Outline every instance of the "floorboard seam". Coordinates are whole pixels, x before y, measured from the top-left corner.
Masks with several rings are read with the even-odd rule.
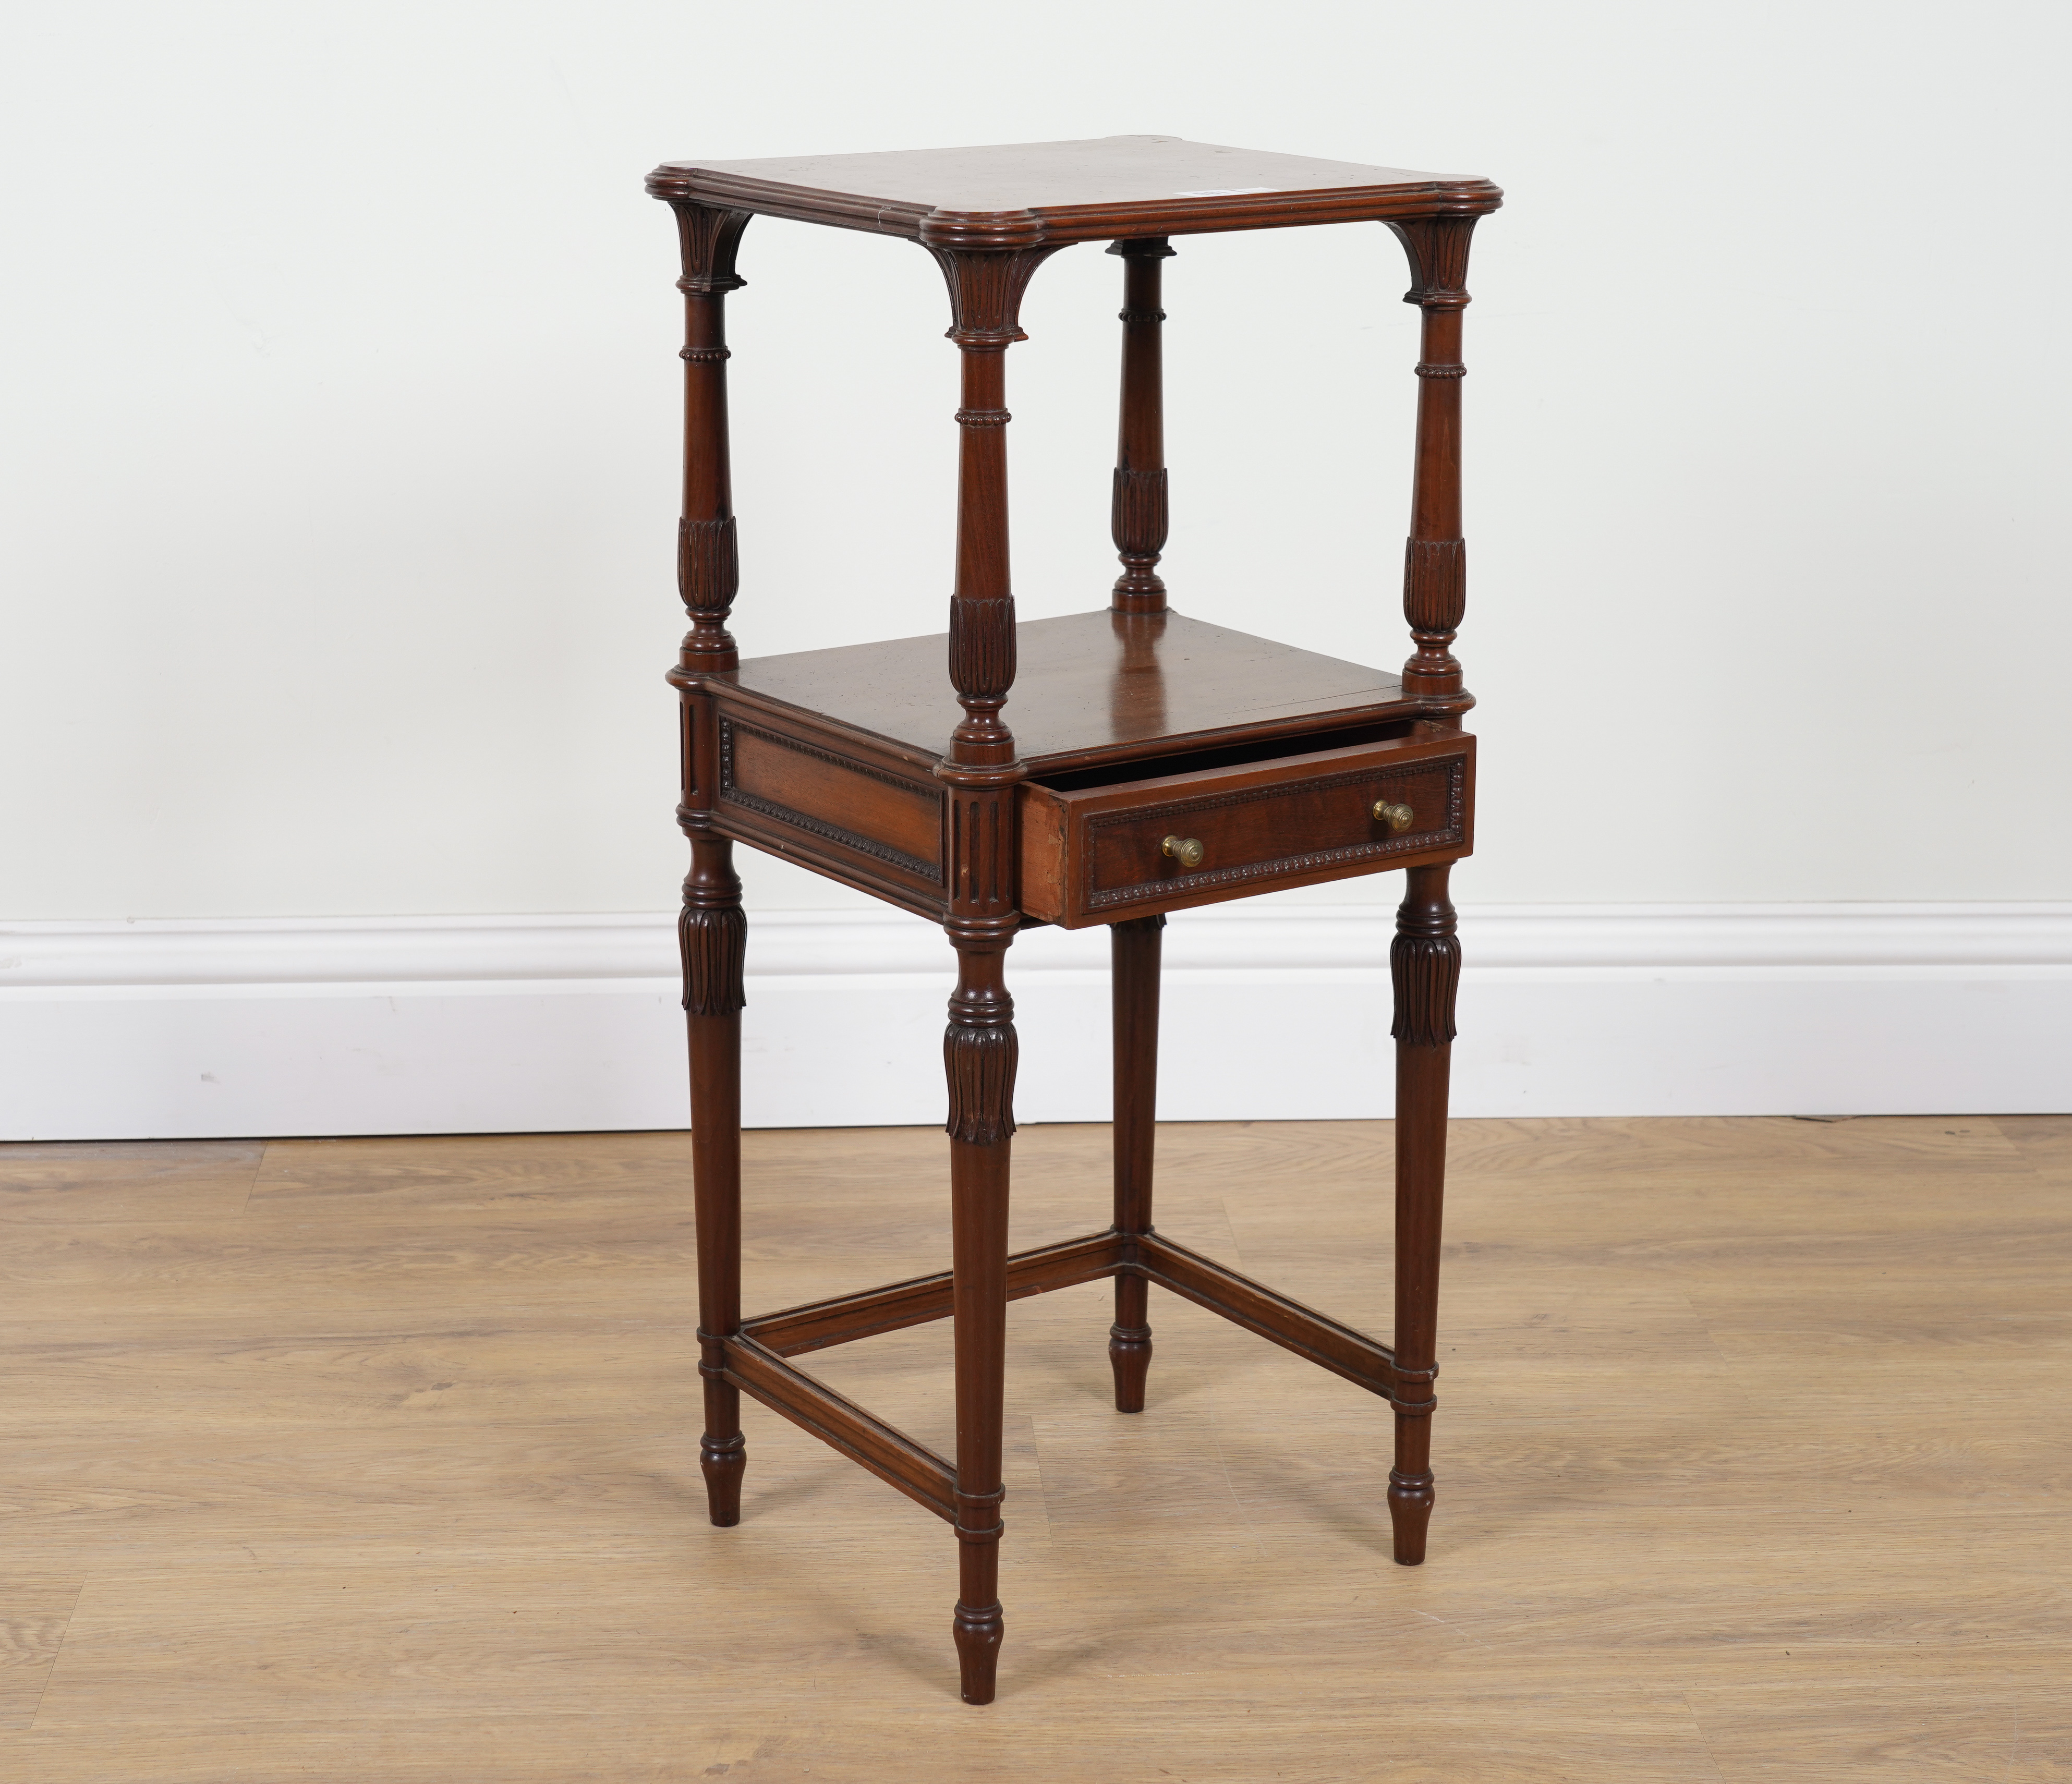
[[[246,1196],[240,1209],[240,1219],[249,1214],[249,1206],[273,1142],[267,1141],[261,1143],[257,1157],[254,1162],[251,1176],[248,1182]]]
[[[82,1580],[72,1605],[68,1609],[57,1647],[54,1651],[30,1719],[27,1733],[35,1733],[43,1704],[69,1634],[69,1628],[86,1585],[92,1577],[89,1575]]]
[[[1703,1723],[1691,1703],[1688,1691],[1677,1693],[1678,1700],[1689,1720],[1708,1765],[1721,1784],[1729,1784],[1726,1774],[1708,1739]]]

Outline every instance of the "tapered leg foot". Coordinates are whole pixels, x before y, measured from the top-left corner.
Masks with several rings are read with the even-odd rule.
[[[1151,1330],[1148,1324],[1148,1284],[1142,1277],[1124,1275],[1116,1278],[1116,1321],[1111,1328],[1109,1354],[1114,1375],[1116,1409],[1124,1413],[1140,1413],[1145,1408],[1147,1375],[1153,1350]]]
[[[1149,1365],[1153,1353],[1152,1333],[1148,1326],[1128,1326],[1112,1325],[1108,1351],[1114,1376],[1116,1410],[1124,1413],[1140,1413],[1145,1408]]]
[[[708,1494],[709,1519],[715,1527],[732,1527],[739,1523],[742,1485],[745,1470],[745,1438],[738,1433],[729,1438],[715,1438],[708,1433],[701,1441],[700,1463]]]
[[[1004,1634],[1003,1607],[997,1601],[976,1610],[960,1599],[956,1607],[952,1629],[959,1657],[962,1700],[978,1706],[992,1703],[995,1696],[998,1655]]]
[[[1427,1530],[1435,1501],[1434,1478],[1430,1471],[1411,1474],[1392,1470],[1388,1495],[1393,1535],[1393,1560],[1400,1565],[1421,1565],[1425,1560]]]
[[[731,1527],[738,1523],[742,1484],[746,1463],[745,1439],[739,1419],[740,1398],[738,1388],[722,1378],[723,1363],[718,1342],[701,1334],[703,1354],[701,1364],[706,1426],[701,1440],[700,1465],[707,1489],[710,1522],[719,1527]]]

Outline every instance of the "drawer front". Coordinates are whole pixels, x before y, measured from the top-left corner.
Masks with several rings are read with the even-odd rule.
[[[1196,777],[1175,776],[1100,790],[1091,796],[1031,792],[1024,812],[1024,908],[1069,927],[1114,920],[1146,910],[1197,904],[1387,869],[1405,859],[1467,853],[1472,839],[1472,738],[1456,737],[1339,750]],[[1410,812],[1400,830],[1389,819]],[[1400,809],[1378,818],[1377,804]]]
[[[1462,840],[1465,816],[1464,760],[1457,757],[1388,771],[1346,772],[1282,786],[1161,803],[1137,812],[1091,818],[1084,853],[1084,901],[1090,910],[1174,891],[1189,893],[1248,882],[1424,853]],[[1201,865],[1192,869],[1163,851],[1164,838],[1176,835],[1202,844]],[[1371,814],[1376,803],[1409,806],[1413,815],[1409,828],[1398,833]]]

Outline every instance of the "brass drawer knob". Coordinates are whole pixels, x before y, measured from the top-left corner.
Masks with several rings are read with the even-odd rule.
[[[1190,870],[1199,866],[1204,857],[1203,846],[1198,840],[1170,835],[1162,839],[1161,852],[1164,855],[1176,859],[1184,869]]]
[[[1391,831],[1399,832],[1407,830],[1415,820],[1415,812],[1408,804],[1379,801],[1372,806],[1372,817],[1378,822],[1386,824]]]

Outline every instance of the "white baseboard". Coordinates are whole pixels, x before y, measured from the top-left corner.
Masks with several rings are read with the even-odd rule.
[[[646,915],[0,924],[0,1137],[52,1139],[668,1128],[688,1121],[672,919]],[[1462,1116],[2063,1112],[2072,1108],[2072,903],[1468,908],[1453,1108]],[[1389,1112],[1388,909],[1281,903],[1185,912],[1168,927],[1160,1114],[1170,1120],[1359,1117]],[[754,1126],[930,1124],[943,1117],[939,1041],[952,975],[939,931],[892,910],[766,913],[751,919],[743,1116]],[[1022,938],[1009,959],[1023,1044],[1017,1114],[1027,1123],[1107,1118],[1106,935],[1040,930]]]

